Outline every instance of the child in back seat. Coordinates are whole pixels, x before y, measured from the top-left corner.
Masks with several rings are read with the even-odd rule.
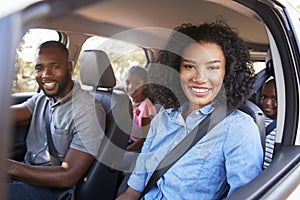
[[[149,129],[149,125],[152,119],[156,114],[156,109],[151,100],[151,96],[150,91],[147,84],[148,80],[148,73],[146,69],[140,66],[132,66],[127,70],[125,78],[125,91],[129,96],[131,100],[133,108],[133,122],[131,134],[129,139],[127,149],[126,147],[127,152],[124,157],[124,164],[127,169],[127,166],[132,165],[141,149]]]
[[[270,79],[263,85],[260,101],[260,106],[266,116],[266,142],[264,160],[263,167],[264,169],[268,167],[272,161],[275,143],[276,135],[276,128],[277,108],[277,97],[276,92],[275,81],[274,79]],[[273,128],[269,127],[273,126]]]

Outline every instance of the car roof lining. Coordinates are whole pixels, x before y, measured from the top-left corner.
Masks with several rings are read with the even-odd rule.
[[[41,24],[40,28],[54,29],[64,31],[83,32],[90,35],[98,35],[106,37],[111,37],[122,32],[133,29],[137,29],[153,27],[163,28],[172,30],[175,27],[187,22],[198,24],[205,22],[215,21],[219,15],[227,21],[230,26],[237,28],[241,36],[245,41],[256,45],[260,50],[262,45],[265,50],[265,45],[268,44],[268,40],[264,25],[257,14],[251,10],[233,1],[224,1],[220,0],[214,1],[206,1],[192,0],[187,3],[180,0],[154,0],[150,1],[146,0],[128,0],[124,1],[120,0],[106,0],[91,4],[79,9],[75,9],[70,15],[64,15],[56,19],[52,18]],[[150,38],[159,40],[167,38],[169,35],[151,33]],[[77,21],[84,25],[79,27]],[[253,30],[257,30],[253,35]]]

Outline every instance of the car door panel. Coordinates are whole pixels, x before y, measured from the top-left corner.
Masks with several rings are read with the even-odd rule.
[[[25,142],[29,125],[23,125],[21,126],[13,126],[13,131],[12,144],[11,142],[9,157],[15,160],[19,161],[23,161],[26,150],[26,144]],[[30,92],[26,93],[20,93],[12,94],[11,96],[13,104],[17,104],[21,103],[25,101],[36,93],[37,92]]]
[[[229,197],[226,199],[231,200],[236,200],[245,199],[243,200],[252,199],[274,199],[276,196],[276,199],[285,199],[289,193],[299,185],[300,172],[298,175],[297,173],[300,169],[300,164],[299,166],[300,158],[300,146],[282,146],[275,155],[273,160],[270,166],[266,169],[256,178],[248,184],[245,187],[241,188]],[[287,187],[285,184],[287,179],[289,179],[289,183]],[[274,193],[277,189],[279,192]],[[294,171],[293,175],[290,174]]]

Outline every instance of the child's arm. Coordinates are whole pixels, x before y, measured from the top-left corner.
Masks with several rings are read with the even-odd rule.
[[[145,140],[145,138],[141,138],[131,144],[127,146],[126,150],[129,151],[135,151],[141,149],[143,144]]]
[[[146,137],[142,138],[141,138],[129,145],[128,146],[126,149],[128,151],[135,151],[141,149],[147,135],[149,129],[149,125],[151,121],[151,118],[149,117],[147,118],[142,118],[142,127],[140,127],[144,130],[144,134],[142,134]]]

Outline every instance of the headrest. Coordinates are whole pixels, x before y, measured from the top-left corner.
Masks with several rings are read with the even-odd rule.
[[[109,59],[106,53],[100,50],[84,50],[80,56],[80,73],[82,84],[96,88],[100,87],[103,88],[112,88],[116,85],[116,81],[114,73]]]

